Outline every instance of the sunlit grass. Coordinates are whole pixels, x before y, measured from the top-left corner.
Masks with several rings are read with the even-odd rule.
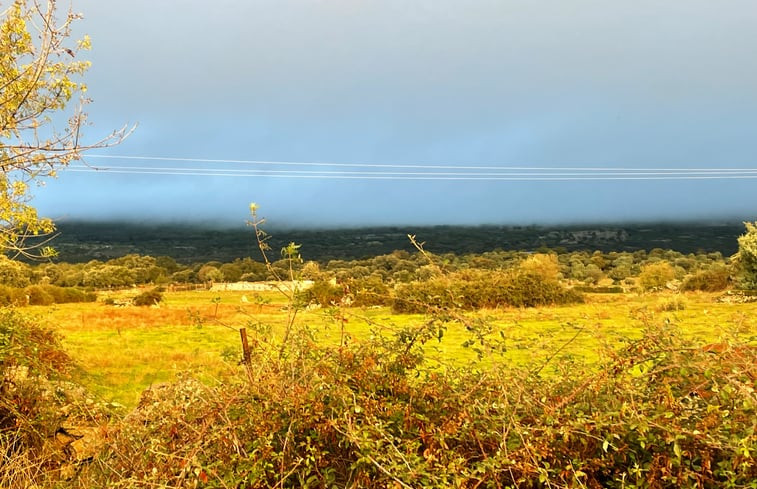
[[[98,303],[26,308],[61,333],[66,348],[80,367],[80,381],[103,399],[133,407],[143,390],[153,384],[171,381],[178,372],[191,371],[203,380],[212,381],[239,374],[237,362],[241,352],[238,328],[248,327],[254,336],[254,324],[270,325],[271,335],[281,335],[287,320],[286,299],[276,292],[257,293],[192,291],[168,293],[160,307],[116,307]],[[641,336],[645,324],[675,323],[685,335],[702,343],[717,341],[737,335],[746,341],[757,341],[757,304],[725,304],[715,302],[713,294],[684,294],[637,294],[590,295],[585,305],[481,311],[473,315],[491,322],[496,338],[502,332],[506,349],[501,355],[484,357],[484,362],[505,362],[517,365],[538,367],[552,357],[570,357],[590,364],[597,361],[603,345],[615,346]],[[347,322],[337,321],[327,309],[299,312],[297,320],[311,327],[319,341],[337,344],[343,340],[360,341],[377,332],[384,335],[423,323],[423,315],[395,315],[387,308],[353,309],[342,311]],[[472,337],[463,324],[453,322],[448,324],[442,340],[429,342],[427,352],[430,359],[444,365],[463,365],[477,357],[475,350],[462,345]],[[684,305],[682,310],[667,310],[672,300]],[[129,290],[119,295],[135,294]]]

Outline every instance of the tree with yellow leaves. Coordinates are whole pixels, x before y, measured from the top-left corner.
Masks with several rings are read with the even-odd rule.
[[[753,290],[757,289],[757,222],[745,222],[746,232],[738,238],[738,251],[734,258],[734,263],[739,276],[742,288]]]
[[[50,219],[40,217],[30,202],[30,185],[40,183],[47,177],[54,177],[57,171],[73,161],[81,160],[82,153],[88,149],[110,146],[121,142],[131,131],[125,126],[92,144],[82,144],[82,128],[87,124],[83,108],[90,101],[85,97],[86,85],[80,80],[91,64],[80,58],[80,54],[91,46],[87,36],[80,40],[71,40],[71,25],[82,17],[70,10],[61,15],[56,0],[17,0],[4,8],[0,0],[0,253],[29,256],[49,256],[55,252],[46,245],[55,225]],[[67,119],[60,128],[54,123]],[[34,242],[26,241],[33,236],[40,238]]]

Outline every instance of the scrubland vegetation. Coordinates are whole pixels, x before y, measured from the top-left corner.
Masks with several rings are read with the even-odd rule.
[[[6,487],[281,487],[754,487],[757,471],[755,460],[757,315],[748,288],[753,271],[747,242],[732,261],[715,254],[688,255],[662,250],[634,253],[548,253],[498,252],[463,256],[400,252],[359,261],[303,262],[296,247],[289,247],[278,262],[203,263],[184,267],[163,258],[128,256],[120,262],[24,265],[4,261],[9,286],[42,288],[64,283],[60,277],[123,276],[121,266],[145,285],[138,288],[68,282],[90,288],[99,299],[94,303],[25,306],[7,311],[2,318],[3,395],[0,410],[3,456],[0,475]],[[239,279],[254,268],[259,279],[306,278],[314,282],[312,289],[258,292],[170,291],[179,276],[193,281]],[[250,353],[245,358],[238,333],[244,327]],[[151,307],[125,305],[140,294]]]
[[[190,283],[203,284],[214,282],[265,281],[289,273],[289,264],[283,259],[272,262],[270,269],[258,259],[246,258],[224,263],[215,261],[181,264],[169,257],[129,255],[103,262],[95,260],[85,263],[43,263],[29,264],[0,257],[0,282],[8,286],[22,289],[31,285],[49,285],[97,289],[119,288],[150,284],[161,285]],[[688,290],[704,288],[724,290],[734,273],[728,269],[731,263],[719,253],[685,254],[670,250],[654,249],[650,251],[622,252],[559,252],[543,248],[537,255],[546,255],[557,261],[549,272],[562,279],[591,286],[613,285],[631,289],[637,286],[647,289],[662,288],[669,282],[683,281],[682,286]],[[294,271],[306,279],[336,278],[340,282],[355,281],[360,289],[363,285],[405,283],[428,280],[436,273],[421,254],[404,251],[396,251],[390,254],[356,260],[305,261],[294,264]],[[499,250],[478,254],[457,255],[450,253],[435,256],[443,272],[490,271],[508,270],[534,256],[533,252]],[[541,268],[547,271],[548,264],[539,265],[532,260],[531,269]]]

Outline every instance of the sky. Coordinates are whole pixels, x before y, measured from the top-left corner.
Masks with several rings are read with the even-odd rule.
[[[58,219],[116,219],[244,223],[251,202],[257,202],[270,224],[296,227],[449,224],[544,224],[662,220],[754,219],[757,214],[756,180],[757,154],[757,4],[752,0],[553,0],[160,0],[105,1],[74,0],[74,9],[85,14],[74,35],[90,34],[92,67],[85,77],[90,96],[88,142],[126,124],[139,123],[135,132],[119,146],[90,152],[86,164],[105,169],[94,173],[68,170],[36,191],[34,202],[43,214]],[[754,170],[721,178],[680,179],[680,172],[658,179],[661,169]],[[116,173],[126,167],[153,170],[163,174]],[[294,165],[290,163],[335,163],[339,165]],[[602,174],[574,168],[608,169]],[[126,159],[164,157],[178,160]],[[287,166],[252,161],[287,162]]]

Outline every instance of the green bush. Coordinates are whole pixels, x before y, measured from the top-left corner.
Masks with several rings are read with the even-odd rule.
[[[23,289],[14,288],[0,285],[0,305],[5,306],[20,306],[27,305],[27,299],[25,290]]]
[[[0,285],[0,305],[5,306],[11,305],[13,302],[13,289],[6,286]]]
[[[0,254],[0,284],[7,286],[21,288],[29,285],[30,283],[31,270],[29,265],[19,261],[11,259],[4,255]]]
[[[51,295],[45,287],[36,285],[35,286],[31,286],[24,289],[27,297],[28,297],[28,305],[50,305],[55,303],[55,299],[53,295]]]
[[[424,313],[430,310],[455,307],[455,293],[449,285],[448,280],[438,279],[432,279],[427,281],[417,282],[413,282],[397,286],[393,292],[392,303],[392,310],[396,313]]]
[[[163,294],[161,289],[155,288],[143,292],[134,297],[132,303],[137,306],[150,306],[155,305],[159,303],[163,300]]]
[[[97,294],[91,291],[87,291],[76,288],[72,288],[62,288],[61,299],[58,303],[71,303],[94,302],[97,300]]]
[[[728,288],[730,283],[730,275],[728,269],[723,265],[716,265],[708,269],[700,271],[686,278],[683,282],[681,289],[685,291],[692,291],[696,290],[710,292],[716,292],[724,290]]]
[[[11,309],[0,309],[0,368],[4,371],[18,367],[27,368],[30,372],[45,375],[64,372],[71,364],[69,357],[62,349],[57,336],[52,330],[42,327],[38,323]]]
[[[675,279],[675,269],[666,261],[660,261],[647,264],[641,267],[641,271],[639,275],[639,284],[642,290],[648,291],[661,290],[667,285],[667,283]]]
[[[379,275],[371,275],[366,277],[356,278],[346,278],[344,282],[336,285],[327,280],[316,280],[311,288],[300,292],[297,299],[305,304],[316,304],[327,307],[344,303],[357,307],[363,307],[379,305],[387,305],[391,303],[390,290]]]
[[[314,303],[326,307],[331,306],[335,304],[339,304],[344,296],[344,288],[338,285],[334,285],[327,280],[318,280],[313,283],[313,286],[305,290],[298,292],[298,299],[307,304]]]
[[[506,306],[517,307],[533,307],[543,305],[564,304],[581,302],[583,298],[580,292],[567,288],[556,279],[539,271],[518,269],[509,271],[494,271],[468,270],[425,281],[399,285],[394,291],[392,307],[396,313],[421,313],[436,309],[451,309],[455,308],[466,310],[488,309]]]
[[[52,297],[54,304],[90,302],[96,301],[96,293],[85,291],[81,289],[70,287],[60,287],[52,285],[39,285],[43,292]],[[27,290],[27,294],[31,295]]]
[[[353,306],[357,307],[380,306],[390,305],[391,301],[391,291],[379,274],[373,274],[371,275],[359,278],[348,279],[345,284],[350,294]]]
[[[531,273],[522,272],[513,274],[510,281],[506,285],[506,295],[505,304],[518,307],[532,307],[546,305],[578,303],[583,302],[583,296],[577,291],[567,288],[557,281],[550,280],[546,280],[540,275]]]
[[[22,289],[0,286],[0,305],[5,306],[45,305],[69,303],[92,302],[96,301],[96,294],[92,292],[70,287],[60,287],[52,285],[34,285]]]
[[[665,300],[660,303],[655,307],[658,312],[672,312],[684,310],[687,308],[687,304],[685,300],[680,296],[677,295],[673,297]]]

